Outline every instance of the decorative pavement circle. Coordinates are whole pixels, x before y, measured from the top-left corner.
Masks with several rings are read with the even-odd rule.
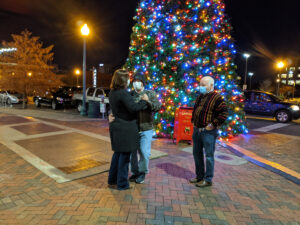
[[[215,161],[229,165],[236,166],[242,165],[247,163],[248,161],[240,157],[233,155],[225,153],[222,152],[222,153],[217,150],[215,152]],[[193,148],[191,147],[186,148],[183,149],[181,150],[189,153],[193,153]]]

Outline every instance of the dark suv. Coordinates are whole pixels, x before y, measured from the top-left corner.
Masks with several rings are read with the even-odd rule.
[[[66,107],[72,107],[72,98],[73,92],[77,90],[76,88],[70,87],[62,87],[56,90],[48,91],[44,94],[39,96],[34,97],[34,102],[36,107],[46,106],[50,106],[55,110],[61,107],[65,108]]]
[[[297,119],[300,118],[300,114],[299,105],[294,104],[286,102],[284,102],[280,99],[274,95],[270,93],[259,91],[246,91],[244,92],[245,100],[245,105],[244,110],[247,114],[251,114],[275,117],[278,122],[284,123],[288,122],[293,119]]]

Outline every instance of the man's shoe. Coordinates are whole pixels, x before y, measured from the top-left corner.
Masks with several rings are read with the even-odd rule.
[[[140,184],[144,183],[145,179],[145,173],[144,173],[140,174],[140,175],[136,180],[135,182],[138,184]]]
[[[134,174],[130,176],[129,179],[130,182],[135,182],[136,180],[139,176],[139,174],[136,175]]]
[[[193,183],[197,183],[203,180],[195,178],[194,178],[192,179],[190,179],[189,182],[195,184]]]
[[[212,186],[212,182],[211,182],[204,180],[194,185],[197,187],[203,187]]]

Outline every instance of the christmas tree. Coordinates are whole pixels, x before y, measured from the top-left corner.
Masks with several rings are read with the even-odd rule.
[[[232,29],[226,18],[224,0],[141,0],[134,18],[136,22],[133,28],[129,56],[125,65],[132,76],[135,72],[144,74],[148,81],[146,89],[151,89],[156,91],[163,107],[155,116],[156,136],[173,136],[174,116],[176,108],[183,106],[188,106],[192,107],[199,93],[199,81],[204,76],[212,76],[215,80],[215,88],[224,98],[229,109],[229,116],[226,122],[220,129],[220,136],[225,139],[247,132],[244,122],[243,101],[243,95],[236,83],[238,79],[234,62],[236,51],[230,34]]]

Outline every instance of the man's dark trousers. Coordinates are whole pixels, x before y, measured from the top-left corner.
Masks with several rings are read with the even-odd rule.
[[[194,126],[193,139],[193,154],[195,163],[195,167],[196,177],[199,180],[203,180],[203,179],[209,182],[212,182],[212,180],[214,173],[214,155],[215,149],[216,139],[218,135],[218,130],[214,129],[210,131],[205,130],[200,132],[199,128],[195,127]],[[204,155],[203,148],[205,149],[206,161],[206,169],[204,169]]]

